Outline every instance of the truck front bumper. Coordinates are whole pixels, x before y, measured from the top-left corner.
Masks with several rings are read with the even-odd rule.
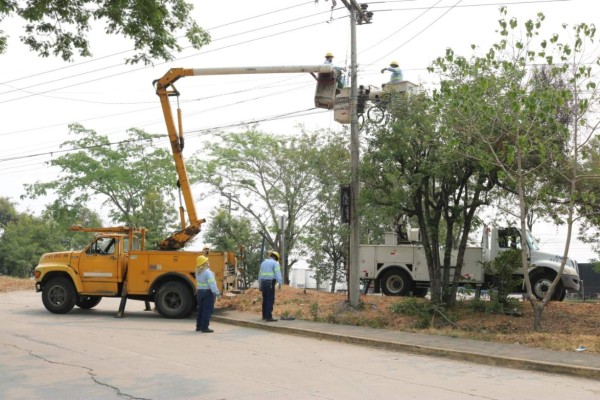
[[[580,288],[580,280],[579,276],[573,275],[562,275],[562,278],[561,276],[563,286],[567,291],[572,292],[579,292]]]

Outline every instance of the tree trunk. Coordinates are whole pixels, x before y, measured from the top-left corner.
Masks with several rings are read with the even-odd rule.
[[[545,304],[543,302],[537,301],[533,304],[534,314],[534,321],[533,328],[535,332],[541,332],[542,330],[542,316]]]

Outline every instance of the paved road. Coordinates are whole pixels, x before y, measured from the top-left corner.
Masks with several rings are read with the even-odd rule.
[[[213,322],[214,334],[196,333],[194,320],[165,320],[155,313],[142,311],[144,303],[129,301],[125,319],[114,319],[119,300],[105,298],[97,309],[86,311],[77,309],[66,315],[49,314],[43,307],[39,295],[26,291],[0,294],[0,399],[103,399],[225,399],[232,400],[285,399],[517,399],[529,398],[544,399],[571,398],[589,400],[600,398],[600,382],[595,380],[482,365],[342,343],[288,335],[266,330]]]

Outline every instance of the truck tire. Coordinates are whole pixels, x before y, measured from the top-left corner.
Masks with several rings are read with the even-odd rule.
[[[413,296],[418,298],[422,298],[426,296],[428,292],[429,288],[415,288],[413,291]]]
[[[91,309],[99,304],[102,298],[103,297],[97,296],[78,296],[77,300],[75,301],[75,305],[82,309]]]
[[[51,312],[57,314],[65,314],[72,310],[75,304],[76,294],[73,284],[69,278],[62,277],[52,279],[45,284],[42,291],[42,300],[46,309]]]
[[[386,272],[381,279],[381,288],[384,295],[389,296],[405,296],[409,294],[413,289],[414,284],[411,278],[405,271],[397,269],[393,269]]]
[[[535,296],[538,300],[542,300],[545,296],[547,292],[552,284],[554,278],[551,274],[547,273],[540,273],[542,274],[534,275],[531,279],[532,291]],[[561,281],[559,282],[550,300],[553,301],[563,301],[566,291],[563,286]]]
[[[157,310],[163,317],[173,319],[184,318],[190,315],[195,303],[194,302],[194,296],[190,289],[183,283],[179,282],[169,282],[162,285],[158,290],[155,296],[155,304]]]

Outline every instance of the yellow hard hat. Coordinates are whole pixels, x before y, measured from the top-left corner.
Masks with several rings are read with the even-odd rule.
[[[209,260],[206,256],[202,255],[201,255],[197,257],[196,262],[196,266],[198,267],[202,266],[208,262]]]
[[[333,53],[329,52],[327,53],[326,53],[325,57],[334,57]]]
[[[270,251],[272,252],[269,252],[269,256],[275,256],[277,259],[278,262],[280,260],[280,256],[278,252],[274,251]]]
[[[393,66],[398,67],[399,65],[400,64],[396,61],[391,61],[390,64],[390,66]]]

